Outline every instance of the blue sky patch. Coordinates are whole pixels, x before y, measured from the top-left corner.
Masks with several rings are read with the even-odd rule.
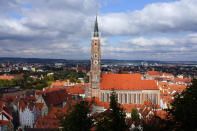
[[[21,19],[22,17],[23,16],[17,13],[9,12],[7,12],[7,15],[15,19]]]

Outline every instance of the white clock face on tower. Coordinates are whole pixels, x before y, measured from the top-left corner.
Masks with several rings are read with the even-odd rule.
[[[97,65],[98,64],[98,60],[94,60],[94,64]]]

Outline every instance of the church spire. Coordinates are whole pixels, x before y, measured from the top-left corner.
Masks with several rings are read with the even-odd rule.
[[[96,37],[99,37],[99,32],[98,28],[97,15],[96,17],[94,29],[94,35],[92,36]]]

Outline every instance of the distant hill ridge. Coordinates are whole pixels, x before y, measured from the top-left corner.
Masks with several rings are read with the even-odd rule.
[[[73,60],[59,59],[43,58],[28,58],[12,57],[0,57],[0,63],[9,63],[7,62],[16,63],[69,63],[74,62],[72,63],[80,62],[84,62],[82,63],[86,62],[85,63],[90,62],[90,60]],[[165,61],[149,60],[124,60],[108,59],[101,59],[102,63],[139,63],[143,62],[152,63],[169,64],[197,64],[197,61]]]

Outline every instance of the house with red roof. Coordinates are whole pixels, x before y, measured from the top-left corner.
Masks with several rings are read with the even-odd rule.
[[[64,116],[71,112],[72,111],[74,106],[78,101],[74,100],[69,100],[64,107],[52,107],[48,115],[48,116],[43,117],[39,117],[36,121],[34,125],[34,128],[39,128],[47,130],[52,129],[56,129],[61,128],[61,120],[60,122],[59,118]]]
[[[52,106],[61,107],[63,107],[65,104],[67,100],[72,99],[72,95],[68,94],[66,90],[67,89],[58,88],[60,89],[54,90],[54,88],[50,88],[46,90],[45,90],[43,94],[42,95],[43,98],[45,102],[48,107],[48,108]]]
[[[154,71],[148,71],[146,74],[146,78],[151,80],[155,80],[154,79],[159,77],[163,74],[160,72],[156,71],[152,70]]]
[[[0,131],[13,130],[14,127],[12,122],[13,118],[12,116],[12,112],[6,104],[5,102],[1,101],[0,102]]]
[[[68,81],[70,80],[64,81],[60,81],[58,80],[54,82],[51,84],[52,89],[53,88],[61,88],[68,87],[66,88],[70,87],[72,87],[76,84],[75,83]]]
[[[19,112],[19,118],[20,124],[24,129],[24,127],[28,127],[33,128],[33,125],[35,121],[37,118],[36,114],[36,110],[35,106],[34,101],[27,100],[24,98],[25,99],[21,99],[19,102],[19,106],[18,104],[19,108],[18,110]]]
[[[83,98],[85,98],[85,94],[86,88],[83,84],[77,84],[72,87],[68,88],[66,88],[66,91],[70,94],[82,97]]]
[[[36,99],[36,97],[32,96],[26,96],[28,97],[20,98],[20,99],[18,103],[18,107],[19,121],[22,128],[33,128],[33,126],[38,117],[42,117],[48,114],[48,111],[47,114],[45,114],[45,108],[43,103],[39,103]]]
[[[11,75],[3,74],[5,75],[0,75],[0,79],[2,80],[6,80],[19,79],[23,78],[23,74],[17,74]]]

